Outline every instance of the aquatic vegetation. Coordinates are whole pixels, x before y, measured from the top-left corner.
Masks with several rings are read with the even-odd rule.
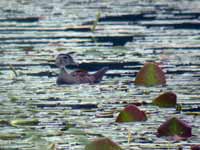
[[[139,121],[143,121],[147,120],[147,117],[144,111],[141,111],[137,106],[133,105],[129,105],[125,107],[124,110],[121,111],[116,120],[116,122],[126,122]]]
[[[93,33],[94,32],[95,32],[97,24],[98,24],[101,14],[99,11],[96,16],[96,18],[94,22],[93,21],[93,25],[91,29]]]
[[[65,51],[67,49],[63,47],[60,47],[55,50],[60,51]]]
[[[130,144],[130,143],[133,138],[132,134],[131,133],[130,129],[126,129],[128,130],[128,144]]]
[[[13,140],[21,137],[22,136],[17,134],[11,133],[1,133],[0,136],[0,140]]]
[[[200,150],[200,144],[198,145],[193,145],[191,146],[191,150]]]
[[[147,62],[149,63],[145,63],[144,65],[137,74],[137,75],[135,79],[135,84],[137,85],[150,86],[161,85],[165,85],[166,83],[165,74],[162,70],[157,63],[151,62]]]
[[[10,99],[11,102],[15,102],[19,100],[19,98],[15,96],[11,96]]]
[[[90,143],[85,146],[85,150],[121,150],[123,149],[114,142],[108,138],[99,138],[97,139],[96,139]]]
[[[9,121],[2,119],[0,119],[0,126],[3,125],[9,125],[10,124]]]
[[[179,137],[184,139],[185,138],[191,137],[192,135],[192,128],[183,121],[175,117],[172,117],[161,125],[160,126],[157,130],[157,136],[173,136],[176,140]]]
[[[16,70],[13,66],[14,65],[9,64],[10,71],[11,70],[14,74],[16,78],[18,75],[17,71]]]
[[[26,126],[27,125],[36,125],[40,122],[39,121],[38,119],[16,119],[18,120],[13,120],[9,123],[13,126],[15,126],[22,125],[20,126],[24,125]]]
[[[160,107],[175,107],[177,102],[177,97],[175,93],[171,92],[166,92],[160,95],[156,98],[154,99],[152,103],[155,105],[159,106]]]
[[[56,145],[57,144],[53,143],[48,146],[48,150],[56,150],[57,148],[56,149]]]

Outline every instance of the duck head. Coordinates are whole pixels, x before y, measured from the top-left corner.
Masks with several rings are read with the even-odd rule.
[[[68,53],[66,54],[59,54],[56,58],[56,66],[58,66],[60,68],[65,68],[67,66],[73,65],[74,66],[78,66],[78,65]]]

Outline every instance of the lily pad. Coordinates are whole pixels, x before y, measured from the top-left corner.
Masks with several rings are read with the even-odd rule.
[[[173,117],[171,118],[162,124],[157,130],[157,135],[160,136],[178,136],[182,138],[187,138],[192,136],[192,128],[183,121],[175,117]]]
[[[30,119],[32,120],[28,119],[30,120],[20,119],[18,120],[14,120],[9,123],[13,126],[22,125],[36,125],[40,122],[39,121],[38,119]]]
[[[191,150],[200,150],[200,144],[198,145],[193,145],[191,146]]]
[[[164,93],[160,95],[156,98],[153,100],[153,104],[158,106],[161,107],[174,107],[176,106],[177,98],[176,94],[172,92],[167,92],[165,93]]]
[[[108,138],[99,138],[97,139],[96,139],[90,143],[86,145],[85,150],[121,150],[123,149],[114,142]]]
[[[151,62],[147,62],[149,63],[145,63],[143,67],[141,69],[137,74],[135,81],[135,84],[138,85],[148,86],[161,85],[165,85],[166,83],[165,74],[162,70],[157,63]]]
[[[145,112],[140,110],[137,106],[131,104],[124,108],[125,109],[121,111],[116,120],[116,122],[128,122],[139,121],[143,121],[147,120],[147,118]]]

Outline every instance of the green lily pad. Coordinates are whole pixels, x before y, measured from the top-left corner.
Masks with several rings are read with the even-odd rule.
[[[171,92],[168,92],[164,93],[158,96],[158,97],[154,99],[152,103],[155,105],[159,106],[160,107],[175,107],[177,102],[177,97],[175,93]]]
[[[39,121],[38,119],[30,119],[32,120],[28,119],[30,120],[26,119],[28,120],[22,119],[17,119],[19,120],[14,120],[9,123],[13,126],[22,125],[36,125],[40,122]]]
[[[131,104],[124,108],[125,109],[121,111],[116,120],[116,122],[128,122],[139,121],[143,121],[147,120],[147,118],[145,112],[140,110],[137,106]]]
[[[97,139],[96,139],[90,143],[86,145],[85,150],[121,150],[123,149],[114,142],[108,138],[99,138]]]
[[[192,128],[183,121],[175,117],[172,117],[172,118],[163,123],[157,130],[157,136],[177,136],[185,138],[191,137],[192,135]]]
[[[165,74],[162,70],[157,63],[149,62],[147,63],[144,64],[144,65],[141,69],[137,74],[135,81],[135,84],[138,85],[148,86],[161,85],[165,85],[166,83]]]

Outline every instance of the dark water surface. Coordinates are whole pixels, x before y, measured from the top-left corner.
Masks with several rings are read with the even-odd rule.
[[[149,104],[156,96],[165,91],[174,91],[178,97],[178,103],[183,105],[184,109],[199,111],[200,103],[200,30],[200,0],[194,0],[104,0],[100,1],[89,0],[0,0],[0,7],[0,149],[7,150],[17,149],[22,150],[43,150],[52,149],[55,143],[56,149],[77,150],[84,149],[84,145],[90,140],[100,136],[106,136],[117,142],[126,150],[177,149],[181,146],[185,150],[191,145],[200,143],[200,120],[199,115],[192,115],[186,111],[179,112],[172,108],[160,109]],[[94,71],[104,66],[109,66],[110,69],[101,83],[94,85],[80,85],[56,86],[55,81],[59,71],[54,64],[55,55],[65,52],[74,52],[73,56],[83,69]],[[155,61],[160,63],[166,73],[167,81],[167,86],[146,88],[135,86],[133,82],[136,74],[146,61]],[[168,139],[156,137],[156,130],[163,121],[172,116],[176,116],[186,121],[192,128],[193,136],[185,141],[176,142]],[[119,111],[128,103],[139,103],[146,102],[147,104],[139,107],[149,113],[147,122],[116,124],[115,119]],[[39,125],[11,126],[5,122],[18,119],[34,119],[39,119]],[[101,15],[97,25],[93,26],[97,14]],[[13,66],[18,74],[17,78],[9,65]],[[132,135],[128,143],[128,133]]]

